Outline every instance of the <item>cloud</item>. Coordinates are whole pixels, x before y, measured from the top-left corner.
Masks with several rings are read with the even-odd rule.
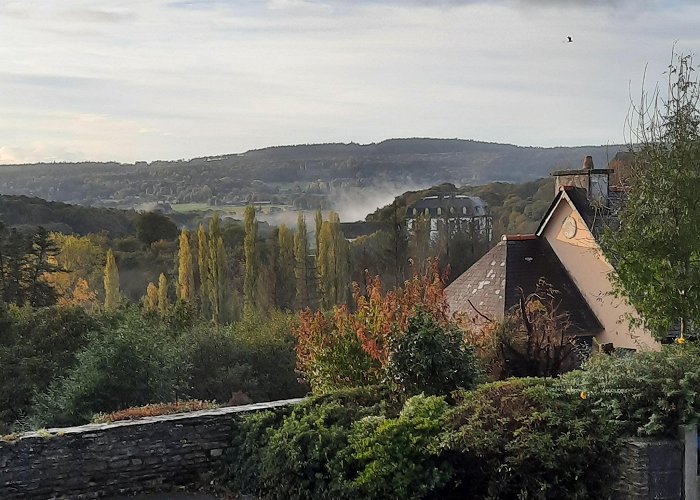
[[[641,78],[646,63],[648,79],[660,77],[667,64],[673,40],[680,39],[679,50],[697,50],[700,44],[695,20],[700,17],[699,6],[648,1],[633,17],[619,14],[630,2],[619,0],[608,7],[598,2],[556,2],[548,0],[453,1],[243,0],[234,2],[204,0],[183,2],[127,0],[120,2],[66,0],[38,8],[29,3],[1,4],[0,27],[5,41],[0,47],[0,109],[4,109],[0,132],[7,158],[45,159],[60,153],[92,159],[146,160],[230,153],[269,145],[321,142],[372,142],[395,136],[461,137],[529,145],[545,145],[620,142],[629,99],[628,88]],[[562,43],[565,35],[573,35],[575,44]],[[88,122],[85,116],[102,117]]]

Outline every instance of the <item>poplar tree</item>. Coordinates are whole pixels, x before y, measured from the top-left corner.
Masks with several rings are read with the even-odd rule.
[[[244,237],[244,257],[245,261],[244,284],[244,304],[246,308],[255,309],[256,305],[256,282],[259,269],[259,264],[256,253],[257,223],[255,215],[255,209],[253,205],[248,205],[245,210],[244,221],[245,236]]]
[[[194,298],[194,283],[193,260],[190,244],[189,237],[187,230],[183,228],[180,234],[178,256],[178,297],[182,302],[191,303]]]
[[[221,234],[219,215],[215,213],[210,221],[208,239],[209,254],[208,261],[208,276],[209,302],[211,309],[211,318],[217,323],[221,321],[222,315],[224,284],[223,282],[225,274],[225,256],[223,250],[223,240]]]
[[[114,311],[118,306],[120,301],[119,278],[119,273],[115,259],[112,250],[109,249],[106,256],[106,262],[104,270],[104,279],[105,299],[104,306],[106,311]]]
[[[197,233],[197,256],[199,279],[199,296],[202,315],[205,317],[210,317],[210,307],[209,296],[210,290],[209,281],[209,251],[208,236],[203,225],[200,223]]]
[[[169,305],[168,301],[167,290],[167,278],[162,272],[159,277],[158,292],[158,310],[161,316],[164,317],[167,315]]]
[[[144,308],[146,312],[154,312],[158,310],[158,287],[154,283],[150,282],[147,286],[146,295],[144,303]]]
[[[349,245],[342,232],[338,215],[331,211],[328,221],[323,222],[319,238],[319,247],[317,253],[317,267],[319,278],[319,290],[322,307],[327,309],[333,306],[347,301],[349,289]]]
[[[319,240],[323,222],[322,210],[318,209],[315,214],[315,244],[316,254],[318,254],[319,244]]]
[[[303,212],[299,212],[297,222],[297,229],[294,238],[294,248],[295,270],[294,268],[296,287],[296,295],[297,307],[300,309],[310,306],[309,265],[308,267],[308,239],[305,219]]]
[[[287,309],[291,310],[294,306],[294,299],[296,290],[295,281],[294,234],[283,224],[279,226],[278,233],[277,283],[277,304],[280,309]]]

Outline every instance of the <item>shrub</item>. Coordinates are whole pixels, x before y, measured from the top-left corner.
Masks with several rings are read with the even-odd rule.
[[[130,310],[113,317],[105,332],[91,335],[88,346],[76,355],[76,364],[64,375],[54,380],[46,391],[36,396],[31,425],[35,427],[75,425],[89,422],[97,411],[112,411],[159,401],[175,401],[182,395],[187,383],[187,367],[178,344],[160,322],[150,321],[142,316],[137,310]]]
[[[606,421],[593,413],[588,403],[577,395],[569,395],[559,392],[551,379],[510,379],[506,381],[485,384],[471,392],[464,393],[460,402],[451,415],[445,440],[446,447],[450,450],[455,471],[454,482],[447,490],[457,498],[538,498],[547,499],[600,497],[610,479],[617,446],[614,430]]]
[[[434,396],[415,396],[407,401],[397,419],[378,416],[366,417],[354,424],[350,437],[353,459],[358,461],[358,474],[352,485],[356,498],[397,499],[415,499],[424,498],[445,486],[454,473],[442,454],[439,438],[445,424],[449,407],[443,398]]]
[[[380,278],[367,276],[364,294],[357,283],[353,283],[353,313],[344,305],[335,307],[333,311],[327,312],[305,310],[300,313],[299,322],[295,329],[296,340],[297,370],[316,392],[376,383],[385,377],[387,364],[391,354],[389,347],[391,337],[406,331],[409,319],[420,309],[432,315],[437,323],[445,326],[448,322],[448,309],[443,280],[438,271],[437,263],[433,262],[431,268],[421,275],[416,275],[401,286],[384,293]]]
[[[296,406],[285,419],[270,413],[248,417],[236,433],[239,437],[235,438],[230,457],[229,473],[232,486],[240,492],[251,493],[266,499],[353,498],[351,480],[356,473],[353,463],[348,441],[353,423],[366,416],[397,415],[396,403],[387,387],[370,387],[341,391],[312,398]]]
[[[243,401],[247,396],[253,401],[265,401],[302,396],[308,389],[298,382],[295,370],[294,339],[292,332],[292,317],[281,313],[274,313],[266,317],[249,311],[241,322],[223,327],[207,326],[196,328],[185,335],[186,356],[191,367],[190,374],[191,385],[187,392],[189,397],[196,399],[214,400],[224,404],[235,398]]]
[[[92,317],[80,308],[52,307],[37,309],[13,307],[9,312],[0,303],[0,365],[2,372],[0,379],[0,433],[9,431],[16,421],[20,420],[30,412],[33,392],[45,390],[53,378],[72,367],[76,361],[76,353],[87,344],[89,335],[102,331],[103,325],[99,318]]]
[[[700,397],[697,392],[700,385],[700,347],[692,345],[679,346],[665,346],[659,352],[640,352],[630,355],[595,355],[584,365],[583,369],[566,374],[560,382],[562,388],[572,394],[585,394],[587,405],[603,418],[613,422],[620,433],[642,436],[665,435],[676,435],[678,424],[695,423],[700,419]]]
[[[458,388],[470,389],[474,386],[479,376],[474,350],[465,343],[462,331],[451,325],[443,326],[436,322],[433,316],[423,311],[418,311],[408,322],[406,332],[392,338],[390,342],[391,355],[387,367],[389,380],[402,391],[411,394],[424,393],[434,395],[447,395]]]

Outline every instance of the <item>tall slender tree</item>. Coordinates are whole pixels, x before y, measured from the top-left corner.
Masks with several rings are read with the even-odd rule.
[[[333,306],[347,301],[349,294],[349,245],[342,232],[338,215],[331,211],[328,221],[323,222],[319,239],[319,246],[317,254],[317,269],[319,277],[319,288],[320,300],[322,307],[327,309]]]
[[[114,311],[118,306],[121,299],[120,295],[119,272],[114,255],[111,249],[108,249],[106,257],[106,262],[104,270],[104,279],[105,299],[104,306],[106,311]]]
[[[256,249],[257,231],[257,223],[254,205],[248,205],[245,210],[244,219],[244,227],[245,231],[244,244],[244,257],[245,261],[244,284],[244,303],[246,307],[252,310],[256,309],[256,281],[260,266],[259,263]]]
[[[294,235],[283,223],[278,230],[278,247],[279,249],[277,261],[277,306],[283,310],[292,310],[294,307],[294,300],[296,289],[294,271],[295,267],[294,250]]]
[[[144,309],[146,312],[153,313],[158,311],[158,288],[153,282],[149,282],[146,292],[146,296],[144,300]]]
[[[210,295],[209,264],[209,245],[207,232],[202,224],[200,224],[197,233],[197,256],[199,280],[199,295],[201,312],[204,317],[210,317],[211,311],[209,295]]]
[[[158,310],[161,317],[165,317],[167,315],[169,307],[168,294],[168,284],[166,276],[162,272],[159,277],[158,292]]]
[[[209,252],[208,265],[209,298],[209,302],[211,309],[211,317],[216,323],[221,322],[223,311],[224,298],[225,256],[223,252],[223,240],[221,235],[220,220],[216,212],[210,220],[208,239]]]
[[[194,299],[194,283],[193,260],[190,244],[189,237],[187,230],[183,228],[180,234],[178,254],[178,297],[182,302],[191,303]]]
[[[306,223],[303,212],[299,212],[297,222],[297,228],[294,237],[294,247],[296,294],[297,308],[302,309],[310,306],[310,292],[308,256],[308,238],[307,234]]]

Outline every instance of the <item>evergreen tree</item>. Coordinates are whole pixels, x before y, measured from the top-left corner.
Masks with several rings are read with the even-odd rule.
[[[158,292],[158,310],[161,317],[166,317],[169,307],[168,294],[167,285],[168,285],[166,276],[162,272],[159,277]]]
[[[194,298],[194,282],[193,261],[188,232],[183,228],[180,234],[178,256],[178,299],[186,303],[191,303]]]
[[[15,228],[12,228],[7,239],[4,252],[5,262],[4,295],[5,302],[9,304],[24,305],[26,300],[26,274],[28,266],[28,255],[29,243],[27,238],[19,231]]]
[[[113,252],[109,249],[106,256],[106,262],[104,270],[104,279],[105,299],[104,306],[106,311],[112,311],[116,309],[120,303],[119,278],[119,273]]]
[[[256,250],[257,228],[257,221],[255,215],[255,209],[253,205],[248,205],[245,210],[244,221],[245,234],[244,245],[245,272],[244,275],[244,303],[247,308],[256,309],[256,282],[260,267]]]
[[[305,219],[303,212],[299,212],[297,222],[297,229],[294,238],[294,247],[296,294],[297,309],[302,309],[310,306],[310,289],[309,276],[308,253],[308,239]]]
[[[31,305],[34,307],[54,305],[58,297],[52,285],[44,279],[47,274],[59,272],[60,268],[57,264],[56,257],[60,251],[44,227],[39,226],[34,234],[32,238],[30,251],[28,257],[28,271],[27,296]]]

